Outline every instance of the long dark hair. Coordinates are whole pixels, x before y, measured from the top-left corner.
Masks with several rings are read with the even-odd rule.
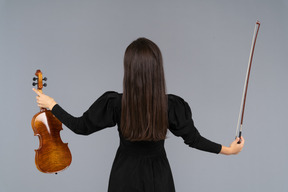
[[[158,141],[166,138],[168,123],[167,100],[162,55],[160,50],[157,45],[150,40],[145,38],[139,38],[131,43],[126,49],[124,57],[124,68],[123,91],[122,103],[121,120],[121,127],[120,127],[122,134],[127,140],[136,141]]]

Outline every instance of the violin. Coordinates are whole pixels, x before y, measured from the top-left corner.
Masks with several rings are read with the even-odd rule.
[[[70,151],[68,147],[68,143],[63,143],[60,136],[60,132],[62,129],[62,123],[53,115],[51,111],[45,108],[40,108],[40,112],[39,112],[33,116],[31,123],[32,128],[34,132],[34,136],[38,135],[39,139],[39,148],[35,150],[36,154],[35,155],[35,163],[38,170],[44,173],[53,173],[57,174],[58,172],[68,168],[72,161],[72,156]],[[47,84],[42,82],[47,80],[47,77],[43,78],[41,70],[37,70],[33,79],[33,86],[37,85],[38,91],[42,93],[43,86],[47,87]]]

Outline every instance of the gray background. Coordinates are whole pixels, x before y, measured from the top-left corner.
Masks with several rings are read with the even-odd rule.
[[[122,91],[123,66],[122,62],[125,49],[134,39],[144,36],[158,44],[163,54],[167,84],[167,91],[182,96],[191,106],[195,123],[202,135],[224,145],[229,145],[234,137],[254,27],[257,18],[262,22],[255,51],[247,99],[243,133],[247,142],[244,149],[238,156],[227,156],[211,154],[191,149],[184,144],[181,138],[177,138],[170,133],[166,142],[167,153],[173,171],[176,187],[178,192],[199,191],[249,191],[272,191],[283,192],[288,190],[287,182],[288,162],[287,137],[288,133],[287,122],[288,93],[287,88],[287,39],[288,29],[287,25],[288,7],[287,1],[275,0],[233,1],[193,1],[189,0],[173,1],[140,1],[126,0],[122,1],[32,0],[0,0],[0,54],[1,70],[0,74],[1,92],[0,104],[1,108],[0,161],[0,191],[7,192],[27,191],[32,192],[64,191],[79,192],[106,191],[111,166],[119,141],[116,128],[111,128],[89,136],[80,136],[73,133],[65,127],[61,134],[63,141],[68,142],[73,158],[71,166],[57,175],[43,174],[36,169],[34,162],[35,152],[40,140],[34,136],[30,123],[32,117],[38,111],[31,83],[36,69],[40,69],[48,79],[48,87],[42,90],[52,97],[73,115],[79,116],[102,94],[108,90]]]

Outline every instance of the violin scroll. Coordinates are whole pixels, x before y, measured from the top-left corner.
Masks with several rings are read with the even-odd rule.
[[[38,85],[37,86],[37,89],[40,90],[42,90],[43,86],[46,87],[47,85],[47,83],[44,83],[43,85],[43,81],[47,81],[47,77],[43,77],[45,78],[41,77],[43,76],[41,70],[37,70],[35,74],[37,77],[33,77],[33,81],[36,81],[31,84],[34,86]]]

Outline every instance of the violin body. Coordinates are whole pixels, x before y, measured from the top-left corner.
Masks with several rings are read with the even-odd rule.
[[[34,115],[31,122],[31,125],[34,132],[34,135],[39,137],[39,148],[35,150],[36,154],[35,155],[35,163],[38,170],[44,173],[56,173],[65,169],[71,164],[72,160],[72,156],[67,143],[63,143],[60,136],[60,132],[62,129],[62,123],[53,115],[51,111],[43,108],[41,108],[40,112]],[[42,75],[41,78],[42,80]],[[38,82],[39,84],[39,79]]]
[[[35,158],[35,164],[39,171],[46,173],[56,173],[67,168],[71,164],[72,158],[69,148],[67,143],[63,143],[60,136],[60,132],[62,129],[62,123],[52,114],[50,110],[44,110],[36,114],[32,119],[31,123],[34,133],[34,135],[39,137],[39,141],[40,145],[38,149],[35,150],[36,153]]]

